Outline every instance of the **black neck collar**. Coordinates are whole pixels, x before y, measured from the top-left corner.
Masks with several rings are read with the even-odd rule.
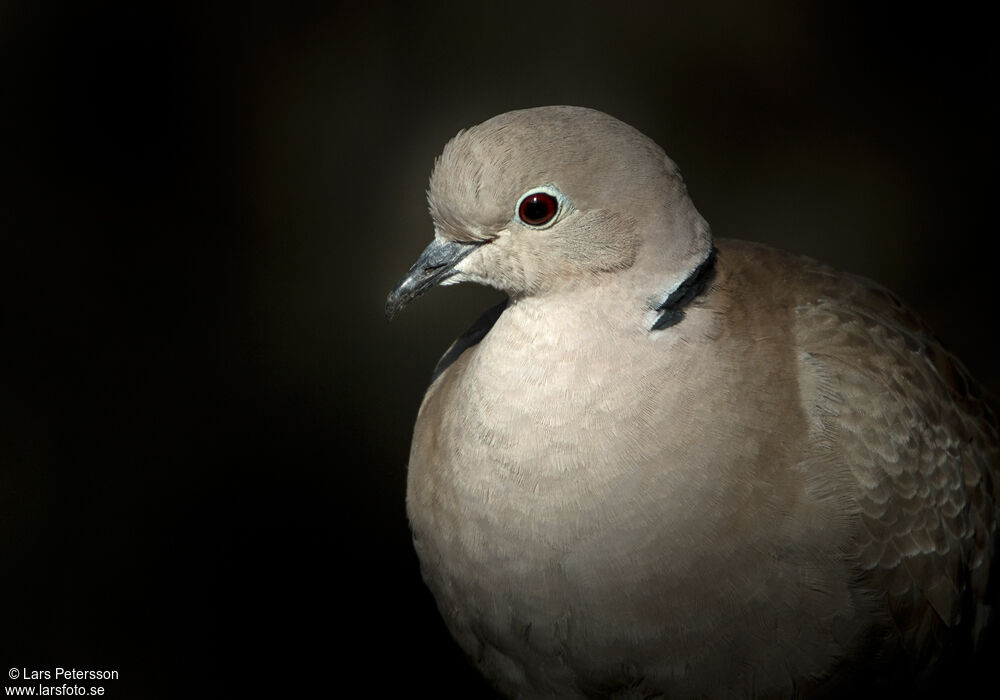
[[[692,272],[668,297],[657,309],[660,313],[650,330],[655,331],[665,329],[678,323],[685,317],[685,308],[699,296],[705,292],[715,276],[715,266],[717,255],[717,249],[713,246],[708,256]]]

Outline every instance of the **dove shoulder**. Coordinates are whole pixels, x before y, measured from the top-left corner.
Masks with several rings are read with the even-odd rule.
[[[845,554],[859,576],[859,585],[887,614],[888,637],[915,673],[932,666],[946,650],[958,656],[979,647],[992,613],[991,565],[997,545],[1000,455],[995,405],[962,365],[896,296],[876,283],[810,261],[801,268],[804,276],[797,289],[795,334],[805,388],[804,394],[818,439],[812,443],[826,469],[813,471],[810,488],[829,491],[828,480],[844,480],[854,487],[843,512],[856,520],[850,549]]]

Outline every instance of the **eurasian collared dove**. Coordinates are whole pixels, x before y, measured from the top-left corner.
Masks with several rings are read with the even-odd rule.
[[[651,698],[830,696],[851,690],[915,688],[946,662],[969,655],[982,644],[991,619],[990,588],[1000,497],[997,415],[964,369],[890,292],[870,282],[761,245],[714,238],[689,198],[676,166],[651,139],[603,113],[575,107],[548,107],[506,113],[456,135],[435,164],[428,195],[435,238],[388,297],[390,315],[434,284],[474,281],[501,289],[510,299],[485,314],[442,358],[418,414],[409,462],[407,506],[423,575],[453,636],[501,693],[518,698],[636,697]]]

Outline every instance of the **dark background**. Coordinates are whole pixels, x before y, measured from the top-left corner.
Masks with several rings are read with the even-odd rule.
[[[389,326],[382,315],[385,294],[432,236],[423,193],[434,156],[457,130],[512,108],[574,103],[604,109],[655,138],[683,169],[693,198],[718,235],[758,240],[802,252],[888,284],[921,313],[988,388],[998,391],[995,269],[996,51],[991,20],[958,4],[890,7],[866,2],[523,4],[233,3],[0,2],[0,354],[0,663],[6,668],[115,668],[122,679],[105,683],[112,698],[226,697],[269,689],[277,697],[429,694],[473,698],[487,692],[448,637],[419,575],[404,511],[405,465],[413,420],[436,357],[496,294],[469,287],[431,292]]]

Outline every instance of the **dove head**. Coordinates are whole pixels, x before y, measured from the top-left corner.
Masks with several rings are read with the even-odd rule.
[[[561,106],[529,109],[505,113],[457,134],[445,147],[431,174],[428,201],[436,238],[390,296],[386,311],[390,314],[432,285],[471,281],[489,285],[518,298],[592,284],[609,275],[652,269],[665,280],[680,279],[708,254],[712,247],[708,226],[692,205],[676,166],[653,141],[631,127],[603,113],[585,108]]]

